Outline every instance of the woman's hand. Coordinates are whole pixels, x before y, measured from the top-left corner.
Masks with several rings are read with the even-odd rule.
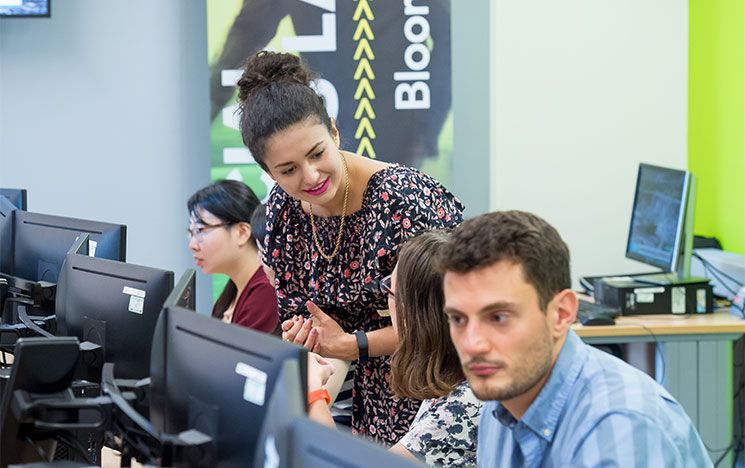
[[[308,363],[307,366],[307,387],[309,392],[319,389],[325,386],[329,379],[335,372],[335,366],[327,361],[322,357],[315,353],[309,352],[307,356]]]
[[[282,339],[285,341],[294,343],[301,346],[305,346],[308,339],[311,333],[313,322],[311,319],[306,319],[302,316],[296,314],[292,319],[284,321],[282,324]],[[315,342],[315,340],[307,344],[310,344],[309,350],[313,351],[312,347]]]
[[[351,334],[346,333],[336,321],[325,313],[311,301],[307,301],[306,306],[312,317],[313,326],[309,332],[305,342],[305,346],[313,351],[327,358],[336,358],[351,361],[357,359],[357,349],[356,338]]]

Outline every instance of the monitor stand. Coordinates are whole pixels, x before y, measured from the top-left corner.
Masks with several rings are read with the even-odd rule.
[[[690,284],[709,283],[709,278],[690,276],[680,277],[675,271],[670,273],[646,274],[631,277],[633,280],[640,283],[645,283],[659,285],[683,285]]]

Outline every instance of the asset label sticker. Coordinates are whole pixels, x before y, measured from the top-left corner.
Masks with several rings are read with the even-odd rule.
[[[128,311],[133,313],[142,314],[144,309],[144,300],[146,295],[146,291],[138,289],[125,286],[123,289],[123,294],[126,294],[130,296],[128,307]]]
[[[638,292],[635,294],[636,302],[639,303],[653,303],[654,301],[654,293]]]
[[[635,288],[634,291],[637,294],[644,293],[649,294],[664,293],[664,287],[644,287],[640,288]]]
[[[685,287],[672,287],[671,290],[671,312],[674,314],[684,314],[686,309],[685,308]]]
[[[696,294],[696,313],[707,313],[707,291],[704,287],[700,289],[697,289]]]
[[[89,253],[87,254],[91,257],[95,257],[95,255],[97,247],[97,241],[89,239],[88,243],[88,247]]]
[[[123,293],[128,295],[135,296],[143,298],[146,296],[146,291],[138,289],[125,286],[123,289]]]
[[[136,296],[130,296],[129,304],[128,307],[128,311],[133,313],[142,314],[144,309],[144,298]]]
[[[244,400],[262,407],[265,400],[265,396],[267,377],[266,373],[254,367],[239,361],[236,365],[235,372],[240,375],[246,378],[244,388],[243,396]]]

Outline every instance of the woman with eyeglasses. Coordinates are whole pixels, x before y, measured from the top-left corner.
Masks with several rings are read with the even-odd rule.
[[[315,85],[316,76],[295,55],[262,51],[247,60],[238,85],[239,125],[243,140],[257,163],[276,183],[267,201],[267,231],[264,261],[276,274],[275,284],[286,340],[303,343],[310,339],[308,347],[326,359],[333,358],[354,362],[353,379],[347,379],[337,400],[338,420],[346,418],[353,431],[388,445],[396,442],[408,428],[419,406],[420,401],[394,398],[386,380],[389,369],[389,357],[398,343],[386,310],[386,297],[372,286],[378,278],[391,273],[402,241],[420,231],[457,225],[461,220],[463,205],[440,183],[415,168],[384,162],[389,155],[380,154],[375,160],[343,149],[339,131]],[[420,129],[411,127],[412,135],[421,134]]]
[[[393,392],[398,397],[424,400],[408,431],[390,450],[395,453],[422,461],[431,466],[476,466],[476,446],[478,425],[482,404],[473,394],[463,373],[458,355],[450,338],[448,320],[443,312],[444,302],[442,275],[433,263],[440,248],[446,244],[448,236],[446,231],[436,230],[424,233],[406,241],[401,247],[398,262],[392,274],[381,279],[378,284],[387,297],[394,329],[400,342],[392,356],[390,381]],[[308,393],[317,392],[312,383],[321,381],[329,372],[324,362],[309,361]],[[308,409],[309,417],[320,423],[331,425],[328,407],[322,402],[312,402]]]
[[[252,234],[251,217],[260,202],[252,190],[242,182],[229,180],[220,180],[194,193],[188,201],[187,206],[190,217],[188,232],[189,246],[198,267],[208,274],[223,274],[228,276],[228,281],[213,307],[212,316],[225,322],[243,326],[267,333],[281,334],[275,290],[261,267],[256,239]]]

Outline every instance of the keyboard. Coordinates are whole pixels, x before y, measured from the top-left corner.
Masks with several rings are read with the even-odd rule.
[[[610,306],[599,304],[585,300],[579,298],[579,306],[577,314],[578,321],[584,325],[612,325],[615,323],[614,318],[621,314],[619,309]]]

